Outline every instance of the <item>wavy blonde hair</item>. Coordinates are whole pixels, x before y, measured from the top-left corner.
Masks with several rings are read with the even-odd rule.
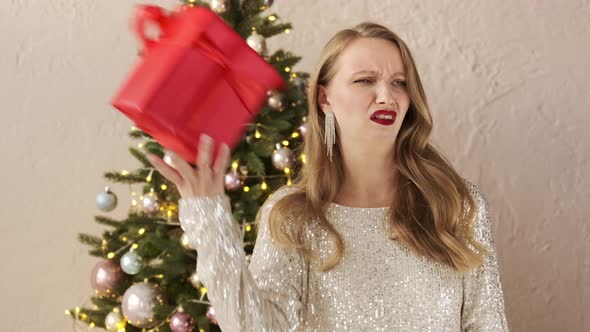
[[[283,197],[274,204],[269,216],[269,225],[271,236],[280,247],[296,249],[308,259],[319,258],[305,244],[304,229],[313,221],[328,233],[335,243],[335,253],[319,267],[322,272],[328,271],[336,266],[342,257],[345,244],[340,234],[327,219],[325,213],[340,189],[344,175],[340,144],[337,138],[333,153],[333,163],[328,160],[326,147],[323,143],[325,117],[318,105],[318,85],[328,85],[336,73],[336,61],[344,49],[353,41],[359,38],[379,38],[392,42],[400,49],[407,82],[407,89],[410,99],[410,106],[399,132],[395,146],[396,168],[391,170],[395,175],[394,197],[387,217],[393,231],[389,238],[398,242],[419,254],[463,272],[479,266],[487,253],[486,248],[474,240],[473,226],[476,213],[476,200],[471,196],[467,181],[462,178],[445,158],[428,142],[433,126],[432,118],[423,88],[410,51],[402,39],[385,27],[375,23],[364,22],[350,29],[343,29],[330,39],[322,51],[319,63],[309,82],[307,120],[309,127],[303,148],[307,160],[292,186],[301,189]],[[469,245],[475,248],[476,252],[470,250]]]

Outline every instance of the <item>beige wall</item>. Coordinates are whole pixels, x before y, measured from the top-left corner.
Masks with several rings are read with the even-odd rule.
[[[295,26],[291,34],[269,40],[270,49],[282,47],[304,57],[298,69],[311,72],[321,47],[336,30],[369,19],[388,25],[407,41],[414,53],[435,118],[434,141],[465,176],[478,184],[488,197],[493,218],[509,322],[513,331],[589,331],[590,323],[582,308],[590,308],[589,208],[589,174],[590,66],[590,3],[586,0],[552,1],[457,1],[360,1],[276,0],[274,10]],[[94,204],[95,195],[108,183],[102,178],[103,171],[133,169],[138,165],[126,150],[133,143],[126,135],[132,123],[109,107],[109,99],[135,59],[136,43],[126,26],[134,1],[14,0],[0,3],[0,92],[2,107],[2,184],[0,217],[2,262],[1,311],[3,331],[70,331],[73,325],[63,310],[70,306],[87,304],[90,295],[89,274],[95,260],[76,239],[78,231],[100,235],[104,228],[94,223],[93,216],[99,213]],[[117,185],[113,188],[124,202],[111,216],[124,217],[130,187]],[[176,4],[175,0],[155,2],[167,6]]]

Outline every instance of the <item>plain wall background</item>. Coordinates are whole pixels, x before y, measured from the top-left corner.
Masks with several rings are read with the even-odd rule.
[[[590,170],[588,153],[590,106],[590,2],[586,0],[552,1],[473,1],[447,0],[411,1],[277,0],[271,10],[294,25],[293,32],[269,39],[270,52],[280,47],[304,57],[294,70],[313,71],[322,45],[338,30],[369,19],[386,25],[403,37],[412,50],[431,105],[435,125],[433,140],[466,178],[476,183],[488,198],[493,220],[509,323],[513,331],[581,331],[590,329],[590,324],[583,308],[589,308],[590,278],[589,179],[585,176]],[[108,184],[101,176],[106,171],[134,169],[139,165],[126,149],[138,143],[127,137],[132,122],[109,106],[109,100],[136,59],[138,44],[127,27],[134,1],[14,0],[0,3],[0,99],[2,103],[2,206],[0,214],[2,265],[1,292],[4,298],[0,310],[5,331],[73,331],[72,319],[64,314],[65,308],[90,304],[89,274],[97,259],[86,254],[88,247],[77,242],[78,231],[99,235],[106,229],[94,222],[96,194]],[[127,214],[131,187],[112,185],[120,200],[119,208],[106,215],[121,218]],[[178,3],[173,0],[152,2],[170,7]]]

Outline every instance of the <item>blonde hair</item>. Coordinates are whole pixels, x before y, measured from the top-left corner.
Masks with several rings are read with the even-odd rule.
[[[402,39],[393,32],[379,24],[364,22],[350,29],[341,30],[329,40],[321,53],[319,64],[309,81],[307,122],[309,127],[303,148],[307,161],[292,186],[301,189],[283,197],[274,204],[269,216],[269,225],[271,236],[280,247],[296,249],[308,259],[319,258],[304,243],[304,230],[313,221],[329,235],[335,244],[335,252],[319,269],[324,272],[334,268],[343,256],[344,243],[340,234],[327,219],[325,213],[339,191],[343,177],[343,163],[338,138],[333,151],[333,162],[329,161],[323,141],[325,116],[318,106],[318,85],[327,85],[336,73],[335,65],[339,55],[354,40],[361,38],[380,38],[391,42],[399,47],[406,76],[410,105],[399,132],[395,146],[396,168],[391,170],[395,175],[395,192],[387,217],[393,231],[390,238],[399,242],[415,252],[459,271],[466,271],[480,265],[487,252],[486,248],[475,241],[472,227],[476,213],[476,201],[471,195],[467,183],[428,141],[433,125],[432,118],[422,85],[410,51]],[[473,246],[477,252],[470,250],[469,245]]]

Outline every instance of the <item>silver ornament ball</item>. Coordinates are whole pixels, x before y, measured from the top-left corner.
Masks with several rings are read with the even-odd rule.
[[[129,251],[122,256],[120,262],[121,267],[124,272],[130,275],[135,275],[141,271],[143,265],[141,259],[135,251]]]
[[[111,211],[116,208],[118,200],[116,195],[112,192],[108,186],[106,186],[104,191],[100,192],[96,197],[96,204],[97,208],[103,211],[107,212]]]

